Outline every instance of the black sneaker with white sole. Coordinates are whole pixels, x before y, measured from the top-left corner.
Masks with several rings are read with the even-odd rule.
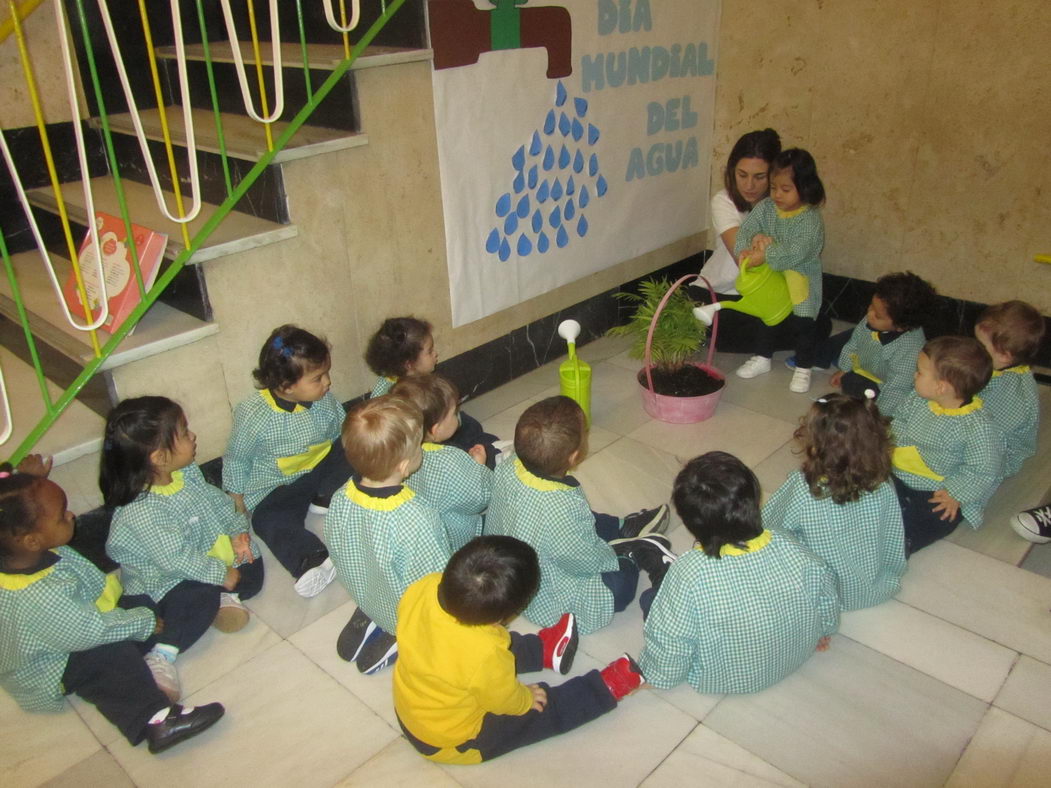
[[[394,663],[398,655],[396,637],[377,627],[376,627],[363,644],[356,659],[356,664],[360,672],[366,675],[371,675]]]
[[[641,537],[653,533],[659,534],[666,532],[670,519],[669,507],[665,504],[653,509],[645,509],[625,516],[619,532],[619,538],[626,539]]]
[[[672,550],[670,541],[664,536],[651,534],[640,538],[628,540],[616,540],[610,543],[617,555],[629,557],[649,578],[652,586],[656,589],[662,581],[669,567],[678,557]]]
[[[379,627],[358,607],[349,621],[345,626],[338,637],[336,647],[337,654],[344,660],[350,662],[356,661],[366,640]]]

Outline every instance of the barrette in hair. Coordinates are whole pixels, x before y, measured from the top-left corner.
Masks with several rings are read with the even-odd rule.
[[[293,354],[292,348],[288,347],[280,336],[278,336],[273,339],[272,345],[281,355],[287,358],[292,356]]]
[[[828,404],[828,399],[825,397],[821,397],[814,400],[816,403],[823,404]]]
[[[12,473],[7,471],[0,471],[0,479],[5,478],[12,476]]]
[[[867,400],[871,400],[875,399],[877,395],[874,389],[868,388],[867,387],[864,391],[864,395]]]

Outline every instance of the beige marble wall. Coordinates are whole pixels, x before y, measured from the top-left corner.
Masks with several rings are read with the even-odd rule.
[[[49,123],[69,121],[72,117],[65,88],[65,71],[57,41],[55,16],[50,3],[45,3],[21,23],[30,54],[29,59],[41,98],[44,118]],[[0,45],[0,105],[3,109],[2,122],[5,129],[35,125],[35,118],[14,34]],[[9,5],[5,2],[0,8],[0,22],[6,22],[10,17]],[[79,86],[79,75],[75,75]]]
[[[888,271],[910,269],[931,280],[943,294],[982,302],[1023,297],[1051,315],[1051,266],[1031,260],[1036,253],[1051,253],[1051,203],[1045,194],[1051,155],[1051,91],[1047,55],[1051,41],[1051,4],[1043,0],[925,0],[801,0],[797,3],[757,4],[748,0],[724,0],[719,48],[713,183],[720,180],[719,165],[740,133],[772,125],[788,146],[804,146],[814,154],[827,189],[825,267],[828,272],[871,280]]]

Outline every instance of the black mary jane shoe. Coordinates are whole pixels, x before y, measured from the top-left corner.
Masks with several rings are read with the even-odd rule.
[[[186,712],[180,704],[172,705],[166,718],[158,723],[148,725],[146,735],[149,751],[154,754],[162,752],[208,729],[224,715],[225,710],[221,703],[212,703],[195,707],[190,711]]]

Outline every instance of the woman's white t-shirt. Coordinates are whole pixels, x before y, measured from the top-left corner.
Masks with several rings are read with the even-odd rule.
[[[740,227],[748,214],[737,210],[726,189],[722,189],[711,198],[710,205],[713,231],[715,236],[713,243],[714,251],[700,271],[701,275],[707,278],[717,293],[736,294],[735,281],[738,274],[738,266],[721,237],[722,233],[734,227]]]

